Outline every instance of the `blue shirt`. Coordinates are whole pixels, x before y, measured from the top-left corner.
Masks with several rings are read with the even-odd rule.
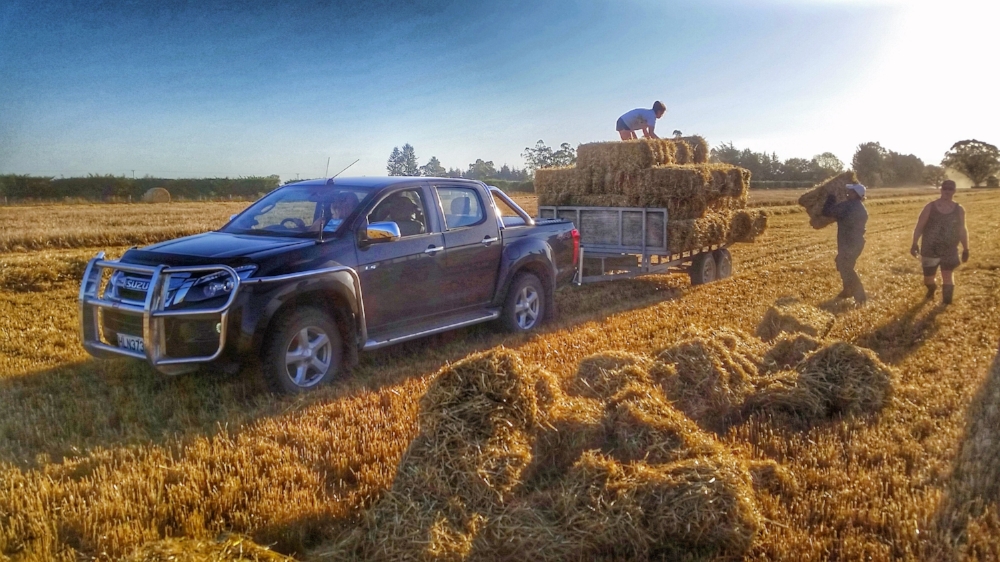
[[[621,120],[632,130],[640,130],[648,127],[651,131],[655,128],[656,114],[652,109],[638,108],[628,112],[621,116]]]

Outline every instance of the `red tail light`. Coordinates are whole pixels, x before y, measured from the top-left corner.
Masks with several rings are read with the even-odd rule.
[[[574,267],[578,265],[580,252],[580,234],[578,230],[574,228],[571,233],[573,240],[573,254],[572,263]]]

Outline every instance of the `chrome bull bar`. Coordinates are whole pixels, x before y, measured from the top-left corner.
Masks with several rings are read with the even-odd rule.
[[[229,311],[241,286],[298,281],[320,275],[346,272],[351,278],[357,301],[360,342],[367,341],[367,332],[360,278],[353,268],[346,266],[334,266],[316,270],[242,280],[233,268],[223,265],[185,266],[145,266],[104,260],[105,252],[101,252],[87,264],[80,289],[79,306],[82,345],[93,357],[104,358],[126,356],[147,361],[158,370],[166,374],[181,374],[195,369],[199,363],[211,362],[222,354],[227,340]],[[171,275],[222,271],[228,274],[234,285],[224,305],[208,309],[189,308],[181,310],[166,310],[165,306],[169,295],[170,279]],[[166,355],[165,318],[217,318],[220,324],[218,349],[211,355],[191,357],[173,357]],[[104,343],[101,339],[98,311],[103,308],[114,310],[141,317],[144,353]],[[101,282],[105,269],[150,276],[150,283],[142,306],[106,299],[101,292]]]
[[[239,290],[241,282],[239,275],[233,268],[223,265],[185,266],[147,266],[104,260],[104,251],[88,262],[82,281],[79,296],[79,306],[82,345],[92,356],[103,358],[118,356],[126,356],[146,360],[157,369],[168,374],[177,374],[192,370],[195,364],[213,361],[222,354],[227,339],[228,319],[229,310]],[[165,310],[171,277],[178,274],[226,272],[234,285],[224,305],[213,308],[192,308],[180,310]],[[165,318],[179,318],[191,319],[219,319],[219,345],[214,353],[206,356],[184,357],[167,356]],[[104,343],[101,338],[99,309],[109,309],[142,318],[142,336],[144,353]],[[149,276],[149,284],[144,302],[141,306],[104,298],[100,286],[105,269]]]

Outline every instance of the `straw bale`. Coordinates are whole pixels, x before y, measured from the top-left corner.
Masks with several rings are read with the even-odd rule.
[[[577,533],[585,558],[646,559],[667,559],[695,556],[705,557],[717,554],[738,555],[746,551],[760,528],[760,521],[747,474],[735,460],[728,456],[716,456],[657,465],[640,462],[624,464],[595,452],[587,452],[567,475],[557,508],[567,527]]]
[[[657,356],[658,360],[674,367],[673,375],[660,377],[660,382],[668,396],[678,408],[703,427],[720,432],[741,412],[745,399],[753,390],[760,362],[759,347],[753,344],[750,337],[740,333],[731,333],[726,337],[709,333],[694,336],[662,351]]]
[[[572,196],[585,195],[592,193],[592,182],[593,174],[591,170],[572,167],[562,167],[560,168],[544,168],[536,170],[534,182],[535,190],[539,200],[539,205],[560,205],[571,204]]]
[[[807,354],[819,348],[823,344],[818,340],[806,334],[784,334],[777,337],[768,351],[763,355],[762,364],[767,371],[777,371],[791,368],[798,364]]]
[[[793,371],[781,371],[770,376],[760,383],[757,390],[746,399],[743,407],[744,415],[749,416],[756,412],[764,412],[778,420],[780,425],[794,426],[804,421],[807,426],[827,417],[826,400],[820,389],[813,386],[799,384],[799,375]]]
[[[576,374],[570,385],[569,392],[575,395],[598,399],[608,399],[628,383],[633,381],[643,383],[652,384],[648,374],[648,369],[651,365],[651,360],[645,356],[622,351],[611,351],[587,356],[579,363]],[[638,369],[624,369],[632,366],[638,367]]]
[[[562,477],[584,451],[604,448],[607,437],[605,423],[605,406],[601,401],[578,397],[565,397],[551,409],[543,425],[536,433],[531,463],[524,475],[525,485],[530,488],[547,487]]]
[[[156,187],[148,189],[143,195],[142,198],[142,202],[155,203],[169,203],[171,200],[171,196],[168,190],[162,187]]]
[[[881,409],[888,401],[892,392],[892,382],[895,377],[893,370],[881,362],[873,351],[845,342],[836,342],[824,346],[804,359],[796,367],[799,377],[799,384],[817,389],[825,396],[829,415],[841,414],[845,415],[873,413]]]
[[[838,202],[846,201],[847,195],[846,185],[859,182],[854,171],[847,171],[824,181],[800,196],[798,203],[805,208],[810,218],[810,225],[814,228],[819,229],[833,223],[835,219],[822,215],[822,208],[829,194],[834,194]]]
[[[732,242],[752,242],[766,230],[767,226],[767,214],[760,210],[753,211],[743,210],[739,210],[733,213],[730,225],[730,235],[729,237]]]
[[[691,136],[681,137],[678,139],[687,143],[692,150],[692,158],[691,162],[695,164],[703,164],[708,162],[710,153],[710,149],[707,141],[702,137],[697,135]]]
[[[877,412],[887,403],[892,393],[894,371],[879,360],[873,351],[844,342],[835,342],[826,345],[809,354],[795,366],[794,371],[780,372],[761,385],[760,390],[747,400],[745,407],[747,411],[766,411],[792,414],[809,424],[838,415],[861,415]]]
[[[820,338],[824,337],[832,327],[835,317],[828,312],[802,302],[794,297],[781,297],[767,311],[757,329],[756,335],[765,341],[771,341],[783,332],[791,334],[801,333]]]
[[[646,139],[580,144],[577,149],[577,166],[581,168],[592,167],[606,169],[634,170],[672,164],[694,164],[707,162],[708,146],[702,137],[688,137],[680,139]]]
[[[651,139],[580,144],[577,149],[577,165],[582,168],[587,167],[595,167],[605,169],[642,169],[657,165],[673,163],[676,150],[673,142],[661,142]]]
[[[627,386],[612,399],[608,406],[606,425],[607,441],[604,450],[615,459],[624,462],[644,461],[654,463],[665,463],[720,453],[721,449],[716,440],[706,433],[668,401],[661,390],[653,385],[633,384]]]
[[[667,224],[668,252],[677,253],[706,247],[712,245],[725,243],[729,239],[731,218],[729,213],[723,212],[707,212],[703,218],[688,220],[669,220]]]

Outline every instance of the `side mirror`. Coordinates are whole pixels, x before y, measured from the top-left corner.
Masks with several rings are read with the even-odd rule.
[[[364,232],[364,240],[368,243],[378,243],[391,242],[401,239],[401,234],[398,226],[395,222],[389,221],[377,222],[369,224]]]

